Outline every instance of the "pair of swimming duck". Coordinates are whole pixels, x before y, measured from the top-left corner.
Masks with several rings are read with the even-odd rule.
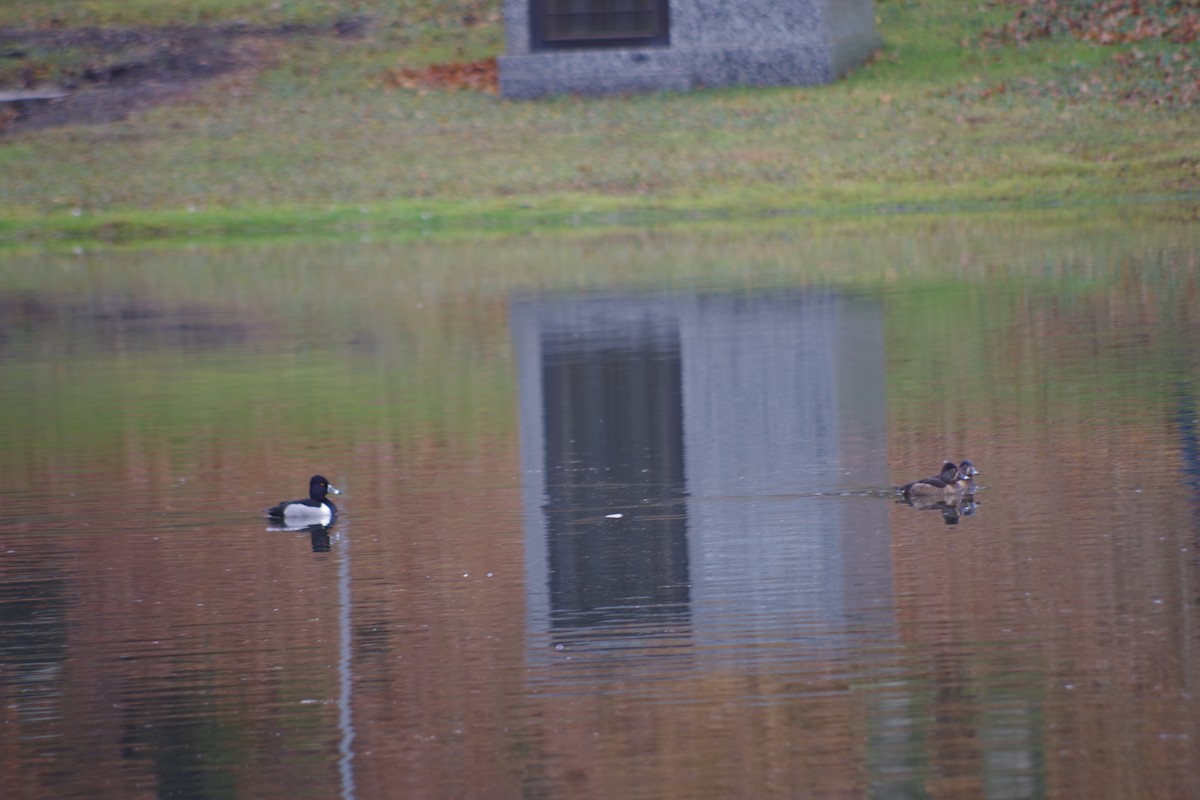
[[[337,513],[337,509],[334,503],[326,498],[328,494],[339,495],[342,491],[333,486],[323,475],[315,475],[310,479],[309,498],[282,502],[264,511],[268,518],[291,525],[327,524],[333,520]]]
[[[915,497],[927,497],[950,496],[970,491],[974,488],[974,477],[981,474],[970,460],[964,460],[959,464],[949,461],[944,462],[939,475],[912,482],[895,488],[906,498]]]

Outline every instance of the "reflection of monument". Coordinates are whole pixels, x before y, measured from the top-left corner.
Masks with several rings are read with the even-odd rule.
[[[847,617],[891,606],[891,588],[886,505],[871,497],[836,499],[824,496],[886,485],[886,434],[882,310],[877,302],[813,290],[751,299],[734,296],[701,297],[690,303],[685,318],[684,396],[686,485],[689,496],[689,536],[696,635],[701,641],[716,636],[728,625],[710,617],[715,613],[726,619],[736,607],[740,638],[761,624],[760,636],[778,635],[778,616],[790,612],[799,628],[841,626]]]
[[[574,628],[611,622],[619,625],[687,611],[687,553],[682,500],[683,468],[678,330],[636,313],[628,318],[611,308],[609,318],[583,338],[552,327],[540,333],[544,499],[551,626]]]
[[[567,630],[619,637],[622,626],[660,619],[689,624],[693,642],[719,642],[736,626],[740,641],[843,626],[847,619],[887,621],[891,584],[886,522],[888,505],[873,497],[826,497],[886,483],[882,311],[877,302],[823,290],[764,295],[673,295],[539,298],[514,301],[510,312],[519,370],[526,523],[526,562],[530,633],[560,636]],[[795,621],[791,633],[779,630],[781,617]]]

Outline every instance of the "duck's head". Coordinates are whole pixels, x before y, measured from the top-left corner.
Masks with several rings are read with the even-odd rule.
[[[939,476],[942,481],[948,484],[957,480],[959,475],[959,467],[953,462],[947,461],[943,463]]]
[[[315,500],[323,502],[327,494],[339,495],[343,493],[331,484],[323,475],[314,475],[310,480],[310,497]]]
[[[976,468],[972,461],[968,460],[963,460],[958,467],[958,478],[966,480],[972,479],[976,476],[981,474]]]

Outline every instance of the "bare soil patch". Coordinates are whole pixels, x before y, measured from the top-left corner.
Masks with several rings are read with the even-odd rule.
[[[69,96],[50,102],[0,108],[0,132],[27,131],[68,125],[105,123],[120,120],[137,111],[186,98],[197,89],[223,77],[254,74],[273,63],[279,45],[286,39],[322,35],[355,36],[361,32],[361,23],[350,19],[325,30],[296,26],[268,28],[235,25],[140,29],[93,28],[38,30],[0,28],[0,90],[65,90]]]

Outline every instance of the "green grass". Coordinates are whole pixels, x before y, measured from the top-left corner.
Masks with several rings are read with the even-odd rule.
[[[722,90],[626,97],[509,102],[479,92],[390,90],[382,78],[388,68],[495,55],[503,48],[497,3],[379,2],[136,2],[60,0],[0,6],[0,25],[213,23],[239,19],[255,24],[328,25],[353,13],[375,21],[365,37],[302,36],[275,43],[275,66],[230,91],[228,82],[121,122],[0,137],[0,243],[262,235],[377,230],[419,235],[651,220],[747,217],[770,213],[831,214],[1095,204],[1151,198],[1195,198],[1200,192],[1200,116],[1195,108],[1152,108],[1068,90],[1109,57],[1112,50],[1068,40],[1042,40],[1025,47],[978,47],[977,36],[1012,10],[951,0],[876,1],[885,50],[875,61],[841,82],[825,87]],[[481,21],[464,27],[466,11]]]

